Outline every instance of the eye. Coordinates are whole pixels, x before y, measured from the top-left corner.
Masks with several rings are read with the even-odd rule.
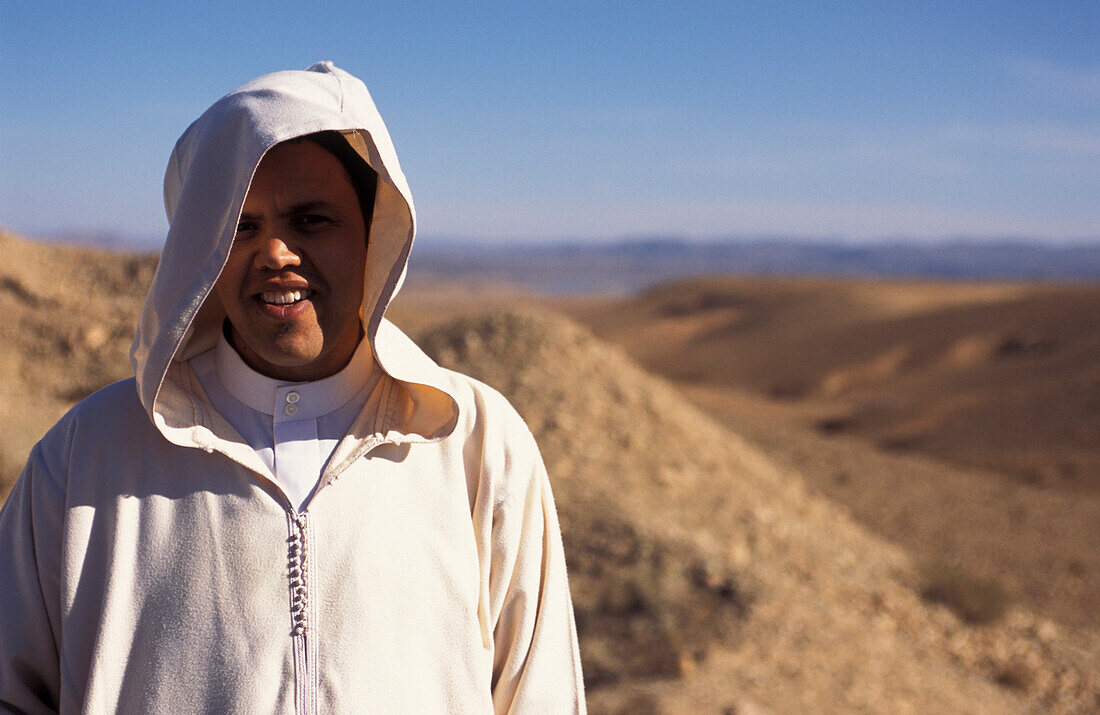
[[[242,220],[238,222],[236,229],[236,234],[239,235],[256,230],[257,226],[255,222],[250,220]]]
[[[332,223],[332,218],[324,214],[314,213],[301,214],[297,219],[297,224],[304,229],[308,229],[321,228]]]

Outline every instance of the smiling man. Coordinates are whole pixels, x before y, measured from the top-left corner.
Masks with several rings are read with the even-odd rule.
[[[367,250],[366,221],[351,177],[338,158],[320,145],[318,139],[286,142],[266,153],[251,182],[229,256],[214,289],[226,312],[233,347],[251,368],[274,379],[294,381],[316,380],[334,374],[348,363],[362,335],[359,317]]]
[[[37,444],[0,517],[0,709],[21,712],[577,712],[585,709],[578,651],[558,525],[546,473],[529,430],[501,396],[481,383],[438,367],[383,316],[402,281],[415,230],[413,202],[385,128],[363,83],[326,62],[300,72],[280,72],[251,81],[216,103],[179,138],[164,179],[170,230],[130,354],[137,378],[108,386],[77,405]]]

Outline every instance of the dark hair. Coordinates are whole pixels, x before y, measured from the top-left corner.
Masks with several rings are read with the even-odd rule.
[[[286,143],[299,143],[309,141],[321,147],[337,158],[344,167],[356,192],[364,222],[365,234],[369,238],[377,185],[377,174],[339,131],[328,130],[289,139]]]

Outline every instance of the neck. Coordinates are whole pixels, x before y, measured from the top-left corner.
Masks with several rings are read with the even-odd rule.
[[[223,328],[225,339],[248,367],[260,374],[275,380],[286,382],[308,382],[323,379],[341,371],[351,362],[364,336],[364,332],[360,324],[358,333],[350,333],[314,359],[304,362],[275,363],[266,359],[246,344],[227,320]]]

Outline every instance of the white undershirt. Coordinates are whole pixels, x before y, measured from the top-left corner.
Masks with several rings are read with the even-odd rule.
[[[364,406],[379,377],[367,341],[361,341],[349,364],[336,374],[311,382],[289,382],[272,379],[251,369],[220,332],[216,346],[191,359],[190,364],[215,410],[235,428],[273,473],[278,483],[296,507],[301,511],[312,494],[325,464]]]

